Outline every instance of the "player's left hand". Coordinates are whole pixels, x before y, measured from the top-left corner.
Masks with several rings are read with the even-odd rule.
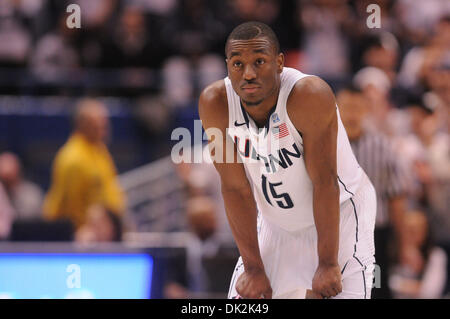
[[[245,299],[261,299],[259,298],[268,299],[272,299],[272,289],[268,278],[263,269],[257,268],[256,269],[246,270],[240,275],[236,283],[236,290],[241,297]]]
[[[341,272],[338,264],[332,265],[323,265],[319,264],[312,281],[312,290],[320,295],[324,298],[334,297],[342,291]]]

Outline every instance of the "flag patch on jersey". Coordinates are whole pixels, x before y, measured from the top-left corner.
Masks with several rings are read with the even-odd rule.
[[[283,123],[278,126],[273,128],[272,129],[272,133],[276,139],[280,139],[289,135],[289,132],[286,123]]]

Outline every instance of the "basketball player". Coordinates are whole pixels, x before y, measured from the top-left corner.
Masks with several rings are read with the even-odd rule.
[[[221,178],[222,191],[228,220],[241,255],[231,281],[229,298],[305,298],[307,288],[324,298],[370,298],[374,265],[374,227],[376,204],[374,188],[354,157],[331,89],[323,80],[284,66],[284,57],[280,50],[276,35],[267,25],[257,22],[247,22],[236,27],[228,37],[225,48],[228,77],[210,85],[200,94],[199,113],[205,130],[216,127],[224,134],[221,142],[209,135],[211,155]],[[230,152],[234,155],[234,162],[225,161]],[[277,144],[275,150],[267,146]]]

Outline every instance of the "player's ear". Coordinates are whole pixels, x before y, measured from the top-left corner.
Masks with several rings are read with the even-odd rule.
[[[277,57],[277,63],[278,73],[281,73],[283,71],[284,63],[284,54],[280,52]]]

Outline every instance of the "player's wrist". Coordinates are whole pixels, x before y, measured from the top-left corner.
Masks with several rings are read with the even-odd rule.
[[[327,258],[323,259],[319,259],[319,267],[327,267],[327,268],[331,267],[335,267],[339,265],[339,264],[336,257],[336,259],[332,258]]]
[[[319,266],[329,266],[327,267],[333,266],[337,266],[338,264],[338,253],[337,249],[324,249],[324,247],[319,247],[318,252],[319,262]]]
[[[248,266],[250,265],[244,265],[244,268],[247,273],[254,273],[265,272],[264,267],[261,265],[254,265]]]
[[[244,263],[244,271],[249,274],[254,275],[262,273],[265,274],[265,271],[264,266],[261,261],[261,263],[254,263],[248,264]]]

